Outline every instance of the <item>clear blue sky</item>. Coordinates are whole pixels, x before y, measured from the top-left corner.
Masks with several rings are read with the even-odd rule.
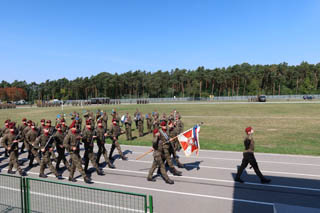
[[[71,80],[75,78],[95,75],[101,72],[120,73],[138,69],[147,71],[168,70],[179,68],[194,69],[201,65],[210,68],[226,66],[247,62],[253,64],[269,64],[287,62],[291,65],[299,64],[303,61],[314,63],[320,63],[320,0],[314,0],[191,0],[86,0],[0,0],[0,80],[12,81],[19,80],[42,82],[48,79],[53,80],[65,77]]]

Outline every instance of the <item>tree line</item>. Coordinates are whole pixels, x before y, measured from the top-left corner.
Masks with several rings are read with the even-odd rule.
[[[131,71],[121,74],[112,74],[105,72],[89,77],[79,77],[73,80],[69,80],[65,78],[54,80],[48,80],[39,84],[34,82],[28,83],[25,81],[15,81],[11,83],[4,81],[0,82],[0,88],[6,88],[10,87],[21,88],[26,91],[26,99],[30,101],[37,100],[48,100],[52,99],[71,100],[88,99],[96,97],[123,98],[139,98],[178,97],[209,97],[210,95],[219,96],[237,96],[256,95],[260,94],[271,95],[310,94],[320,94],[319,82],[320,72],[320,63],[316,64],[310,64],[304,61],[299,65],[289,65],[285,63],[266,65],[251,65],[247,63],[220,68],[210,69],[201,66],[194,70],[180,69],[177,68],[170,71],[164,71],[150,72],[139,70]]]

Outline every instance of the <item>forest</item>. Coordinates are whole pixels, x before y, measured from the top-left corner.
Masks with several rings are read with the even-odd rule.
[[[130,71],[120,74],[112,74],[104,72],[88,77],[78,77],[72,80],[64,78],[56,80],[47,80],[41,83],[21,81],[15,81],[10,83],[3,80],[0,84],[0,100],[5,101],[15,101],[20,99],[24,99],[28,101],[57,99],[64,100],[70,100],[89,99],[95,97],[124,98],[144,98],[181,97],[209,97],[210,95],[219,96],[236,96],[257,95],[261,94],[272,95],[311,94],[320,94],[319,82],[320,72],[320,63],[315,64],[311,64],[304,62],[298,65],[289,65],[285,63],[266,65],[252,65],[244,63],[222,68],[209,69],[201,66],[194,70],[181,69],[177,68],[169,71],[164,71],[160,70],[153,72],[142,70]]]

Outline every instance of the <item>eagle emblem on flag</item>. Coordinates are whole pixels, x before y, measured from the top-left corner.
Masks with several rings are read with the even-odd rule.
[[[178,140],[184,152],[187,157],[191,156],[191,155],[195,150],[197,155],[198,155],[200,149],[199,136],[200,129],[200,125],[195,125],[194,127],[178,135]]]

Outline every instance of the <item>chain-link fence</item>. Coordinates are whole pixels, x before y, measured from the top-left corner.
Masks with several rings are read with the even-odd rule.
[[[73,212],[77,213],[86,212],[108,212],[112,213],[135,212],[153,212],[153,205],[152,196],[149,196],[149,206],[148,203],[147,195],[141,194],[118,191],[65,183],[39,179],[18,177],[0,174],[0,212],[23,212],[27,213],[34,212],[53,213],[62,212]]]

